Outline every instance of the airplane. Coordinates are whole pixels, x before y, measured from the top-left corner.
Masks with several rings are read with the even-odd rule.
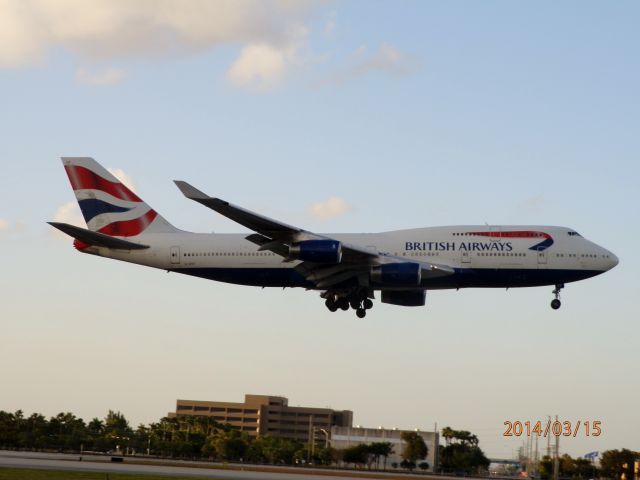
[[[52,226],[74,238],[74,246],[80,252],[223,282],[260,287],[298,287],[319,291],[329,311],[354,309],[359,318],[365,318],[378,290],[382,303],[403,306],[425,306],[427,290],[473,288],[509,288],[554,285],[551,307],[555,310],[561,307],[560,294],[566,283],[583,280],[603,273],[618,265],[618,259],[613,253],[583,237],[573,229],[559,226],[509,226],[502,225],[429,227],[374,233],[338,234],[318,234],[267,217],[206,194],[184,181],[174,181],[182,194],[251,230],[250,234],[206,234],[183,231],[176,228],[91,157],[62,157],[62,162],[88,228],[57,222],[48,222]]]

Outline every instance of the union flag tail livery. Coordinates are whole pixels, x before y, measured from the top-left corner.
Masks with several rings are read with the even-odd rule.
[[[618,259],[614,254],[567,227],[531,225],[453,226],[420,228],[365,234],[318,234],[263,216],[204,193],[184,181],[174,181],[184,196],[205,206],[251,230],[249,234],[204,234],[181,231],[175,228],[113,175],[90,157],[63,157],[63,164],[89,229],[62,223],[49,222],[52,226],[75,238],[74,244],[81,252],[223,282],[262,287],[299,287],[319,291],[329,311],[354,309],[361,319],[371,307],[377,290],[383,303],[404,306],[425,306],[427,290],[471,288],[507,288],[552,285],[554,298],[551,303],[553,310],[560,307],[560,291],[566,283],[582,280],[604,273],[617,265]]]
[[[177,232],[175,228],[112,174],[93,159],[88,157],[63,157],[62,162],[89,230],[113,237],[134,237],[144,233]]]

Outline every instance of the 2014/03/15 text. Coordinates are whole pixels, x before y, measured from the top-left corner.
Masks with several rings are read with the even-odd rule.
[[[575,437],[581,432],[586,436],[591,436],[596,437],[602,435],[601,421],[580,420],[574,421],[553,421],[549,419],[545,424],[539,420],[535,422],[527,421],[505,421],[503,426],[507,427],[502,436],[509,437],[513,436],[518,437],[523,435],[530,436],[541,436],[545,438],[550,435],[556,436]]]

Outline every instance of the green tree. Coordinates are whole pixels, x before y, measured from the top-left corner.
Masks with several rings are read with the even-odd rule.
[[[629,480],[634,478],[634,462],[640,458],[640,453],[625,449],[619,450],[610,450],[603,452],[600,461],[600,468],[603,476],[612,479],[620,479],[624,473],[626,479]]]
[[[51,417],[48,423],[47,433],[49,438],[48,443],[52,444],[51,446],[60,450],[79,450],[81,445],[87,440],[87,435],[86,426],[83,420],[68,412],[62,412],[54,417]]]
[[[384,459],[384,469],[386,470],[387,457],[393,453],[393,448],[391,442],[374,442],[369,445],[369,453],[374,456],[375,468],[378,469],[379,467],[379,461],[382,456]]]
[[[246,458],[250,461],[258,463],[283,464],[293,464],[297,455],[301,458],[306,458],[306,450],[298,455],[298,451],[302,450],[302,444],[292,440],[267,435],[248,440],[248,446],[246,454]]]
[[[595,465],[590,460],[583,458],[576,458],[574,461],[575,475],[579,478],[587,479],[596,478],[599,476],[599,472]]]
[[[335,449],[331,447],[316,447],[313,458],[314,464],[325,465],[331,465],[334,461],[336,454]]]
[[[107,435],[119,436],[122,437],[131,435],[132,431],[127,420],[124,415],[120,412],[115,412],[110,409],[104,421],[104,433]]]
[[[400,437],[404,443],[401,454],[401,457],[412,466],[405,467],[413,470],[417,461],[426,458],[428,451],[427,445],[419,434],[415,432],[403,432]]]
[[[88,432],[90,435],[94,436],[98,436],[104,434],[105,427],[104,422],[103,422],[99,419],[94,417],[89,423],[87,426]]]
[[[598,469],[589,460],[582,458],[573,458],[565,453],[559,459],[559,473],[561,477],[568,477],[576,479],[582,478],[583,479],[596,478],[598,475]],[[538,470],[541,478],[546,479],[552,479],[554,467],[554,460],[548,456],[544,456],[540,462]]]
[[[490,462],[479,447],[479,441],[476,435],[464,430],[454,430],[449,427],[445,427],[441,432],[446,441],[446,446],[440,446],[439,452],[440,468],[445,472],[458,472],[463,471],[468,474],[477,473],[480,469],[484,469],[488,468]]]
[[[477,436],[468,431],[462,430],[455,430],[449,427],[444,427],[442,431],[442,435],[445,440],[447,446],[453,443],[461,443],[466,445],[477,446],[479,442]]]
[[[550,479],[553,475],[553,460],[550,456],[544,455],[539,463],[538,469],[541,479]]]
[[[47,443],[47,430],[48,426],[46,418],[42,414],[33,413],[32,415],[23,421],[18,433],[18,445],[20,448],[35,449],[40,449],[45,447]]]
[[[352,463],[355,465],[363,465],[368,463],[369,457],[369,450],[368,445],[364,444],[358,444],[344,449],[342,455],[344,463]]]
[[[442,435],[445,440],[447,446],[448,445],[449,445],[451,441],[454,436],[454,430],[447,426],[442,429]]]
[[[212,438],[213,447],[217,457],[226,461],[244,459],[248,448],[248,436],[236,430],[231,430],[227,432],[221,432]]]

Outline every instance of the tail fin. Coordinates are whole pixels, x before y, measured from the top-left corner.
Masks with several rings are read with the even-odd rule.
[[[106,169],[92,158],[86,157],[62,157],[63,164],[89,230],[110,236],[125,237],[132,237],[144,233],[176,232],[175,228]]]

